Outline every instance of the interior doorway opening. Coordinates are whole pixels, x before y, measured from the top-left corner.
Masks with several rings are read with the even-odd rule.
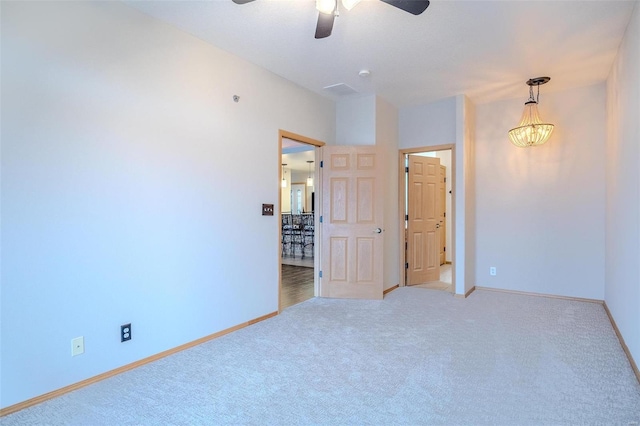
[[[453,265],[454,253],[454,196],[455,180],[454,147],[450,145],[405,150],[400,152],[400,209],[401,225],[401,257],[403,261],[402,269],[404,273],[401,280],[402,285],[409,285],[417,287],[447,291],[455,294],[455,277]]]
[[[280,168],[279,237],[279,266],[280,270],[279,289],[279,311],[316,296],[318,285],[317,278],[319,246],[316,207],[319,181],[316,177],[318,149],[324,143],[284,131],[280,131]]]

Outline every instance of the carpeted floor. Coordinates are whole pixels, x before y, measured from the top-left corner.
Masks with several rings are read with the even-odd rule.
[[[614,424],[627,425],[640,423],[640,388],[601,304],[477,290],[468,299],[458,299],[445,292],[416,288],[401,288],[388,294],[383,301],[312,299],[285,310],[281,315],[107,380],[0,419],[2,425],[49,424],[80,425],[168,424],[345,425],[493,424],[503,425]]]

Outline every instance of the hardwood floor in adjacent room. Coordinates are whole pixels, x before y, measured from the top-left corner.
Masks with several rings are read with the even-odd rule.
[[[309,256],[303,258],[299,255],[295,257],[289,255],[285,255],[281,257],[281,264],[289,265],[294,266],[304,266],[310,268],[314,268],[314,258]]]
[[[314,297],[314,268],[298,266],[294,266],[282,264],[281,299],[281,308],[285,309],[288,307],[304,301],[310,298]]]

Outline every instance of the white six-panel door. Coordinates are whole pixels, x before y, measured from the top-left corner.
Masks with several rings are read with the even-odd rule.
[[[436,158],[413,155],[409,155],[408,188],[407,262],[407,284],[412,285],[439,280],[440,274],[440,234],[439,230],[440,222],[440,160]]]
[[[378,299],[383,298],[383,218],[381,161],[375,146],[326,146],[322,148],[323,166],[321,170],[323,187],[322,260],[322,277],[320,281],[320,297]]]

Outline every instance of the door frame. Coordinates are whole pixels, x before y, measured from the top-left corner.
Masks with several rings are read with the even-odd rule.
[[[455,201],[456,187],[456,165],[455,144],[442,144],[444,145],[425,146],[400,149],[398,156],[398,215],[399,221],[398,225],[399,235],[399,271],[400,271],[399,284],[400,288],[406,286],[406,272],[405,268],[406,260],[406,254],[405,245],[406,241],[405,226],[406,185],[405,180],[405,164],[404,159],[406,155],[426,152],[451,150],[451,189],[452,193],[451,206],[451,246],[452,272],[452,284],[453,294],[455,294],[456,282],[455,266],[456,258],[455,237],[456,205]]]
[[[282,312],[281,300],[282,284],[281,251],[282,237],[282,192],[281,188],[282,172],[282,146],[283,138],[290,139],[300,143],[314,146],[314,154],[315,158],[314,167],[314,182],[318,182],[319,161],[320,153],[319,149],[326,144],[324,142],[284,130],[279,129],[278,134],[278,161],[277,168],[279,178],[277,182],[278,194],[278,206],[277,210],[278,228],[277,250],[278,280],[278,313]],[[315,203],[314,228],[314,296],[317,297],[319,293],[319,278],[316,272],[320,270],[321,244],[321,229],[319,225],[320,209],[322,197],[322,185],[315,185]]]

